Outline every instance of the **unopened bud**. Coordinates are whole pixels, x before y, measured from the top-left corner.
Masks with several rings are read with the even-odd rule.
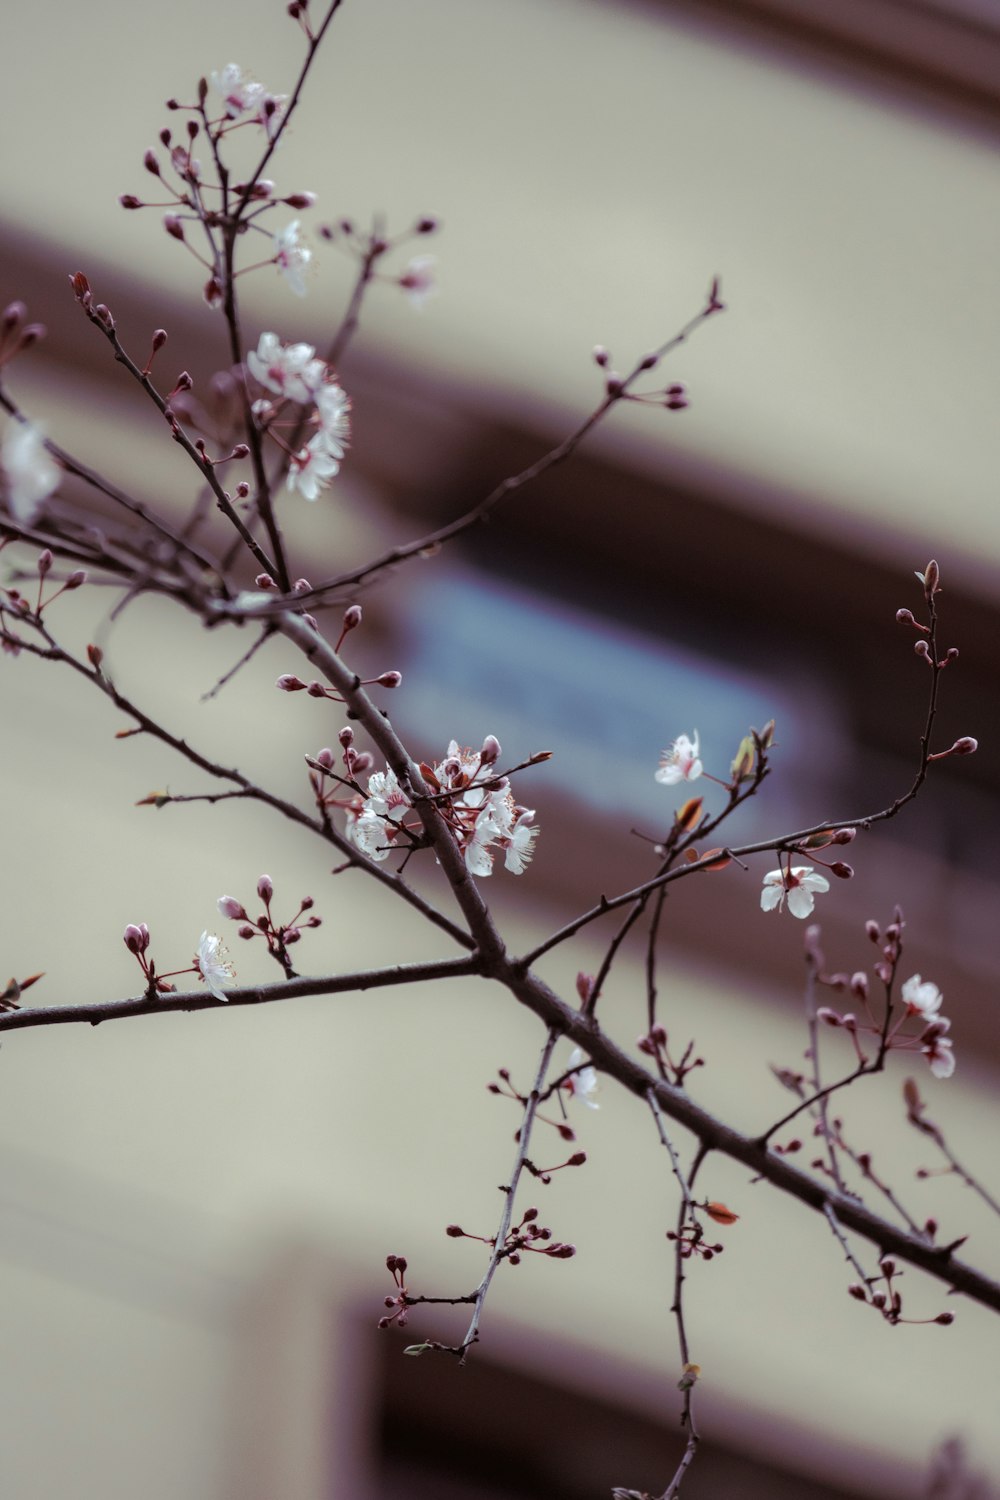
[[[837,830],[830,842],[836,845],[847,845],[855,839],[857,831],[855,827],[847,827]]]
[[[230,919],[245,921],[248,917],[241,903],[234,898],[224,895],[218,899],[217,906],[221,915]]]
[[[925,595],[929,601],[940,589],[940,571],[937,562],[932,559],[925,568],[923,576]]]
[[[828,867],[837,878],[844,879],[849,879],[853,877],[854,873],[853,867],[842,861],[835,861]]]
[[[450,1237],[464,1237],[465,1232],[461,1227],[456,1224],[452,1224],[447,1226],[445,1233]]]
[[[851,993],[857,998],[863,999],[867,997],[868,989],[868,984],[867,975],[861,971],[857,971],[852,976],[850,982]]]
[[[88,659],[95,670],[99,670],[103,660],[103,650],[98,646],[94,644],[88,644],[87,649],[87,653]]]
[[[480,753],[480,765],[494,765],[501,755],[501,745],[496,736],[490,734],[485,737]]]
[[[138,955],[145,951],[149,943],[149,932],[145,924],[128,924],[124,930],[123,941],[130,952]]]
[[[895,616],[897,623],[904,624],[916,625],[917,623],[910,609],[906,608],[899,608]]]
[[[926,641],[922,639],[915,642],[914,649],[916,655],[929,659],[930,654],[929,647]]]
[[[610,353],[604,346],[598,345],[593,350],[592,356],[596,364],[601,368],[607,368],[610,361]]]
[[[386,688],[391,689],[397,688],[402,683],[402,675],[399,671],[393,670],[381,674],[376,680],[378,684]]]
[[[966,755],[975,753],[978,749],[978,741],[974,738],[970,736],[964,736],[955,741],[951,749],[950,753],[960,755]]]
[[[172,237],[184,243],[185,235],[183,225],[178,217],[174,215],[166,215],[163,222],[165,231]]]
[[[273,883],[269,875],[264,874],[259,877],[256,888],[258,897],[266,903],[270,901],[274,893]]]
[[[120,195],[118,200],[119,204],[123,209],[130,210],[136,210],[143,207],[142,201],[135,195],[126,193]]]
[[[857,1300],[863,1301],[867,1300],[867,1295],[864,1287],[859,1284],[853,1284],[848,1287],[848,1294]]]
[[[344,631],[350,631],[360,626],[363,616],[361,605],[353,604],[345,612],[343,618],[342,627]]]
[[[37,568],[40,579],[45,577],[51,569],[53,562],[53,555],[50,549],[46,548],[39,555],[37,562]]]
[[[934,1323],[943,1326],[948,1326],[954,1322],[955,1318],[955,1314],[950,1312],[945,1312],[935,1316]]]
[[[880,929],[878,923],[870,918],[865,925],[866,934],[870,940],[876,944],[880,942]]]
[[[296,692],[305,689],[306,684],[293,674],[284,674],[277,679],[276,687],[283,692]]]

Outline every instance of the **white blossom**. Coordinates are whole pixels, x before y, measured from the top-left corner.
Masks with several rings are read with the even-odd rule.
[[[916,974],[903,984],[901,990],[901,997],[906,1006],[909,1015],[919,1015],[928,1020],[937,1016],[943,999],[942,993],[936,985],[929,981],[922,981],[920,975]]]
[[[566,1086],[569,1092],[590,1108],[597,1109],[599,1105],[594,1097],[599,1087],[596,1071],[591,1064],[584,1065],[586,1054],[578,1046],[570,1055],[568,1066],[572,1069],[577,1069],[567,1081]]]
[[[215,997],[224,1003],[228,998],[222,987],[225,983],[233,980],[235,976],[232,963],[228,959],[227,952],[219,937],[204,930],[201,936],[194,962],[200,976]]]
[[[291,458],[286,486],[290,489],[297,489],[308,501],[316,501],[320,492],[339,471],[339,461],[323,447],[318,436]]]
[[[928,1028],[921,1040],[921,1050],[928,1060],[931,1072],[934,1076],[942,1079],[950,1077],[954,1073],[956,1062],[952,1048],[952,1041],[946,1034],[950,1027],[950,1023],[945,1017],[938,1017]]]
[[[399,278],[399,285],[404,289],[411,304],[415,309],[421,310],[427,299],[437,294],[438,289],[432,268],[435,261],[434,256],[420,256],[412,259]]]
[[[654,773],[656,781],[665,785],[673,785],[683,781],[693,781],[703,774],[703,765],[699,757],[700,749],[698,732],[693,731],[693,741],[685,734],[679,735],[668,750],[663,752],[659,769]]]
[[[0,460],[6,482],[6,505],[14,520],[29,527],[35,519],[42,504],[59,486],[62,471],[45,447],[43,429],[31,423],[11,422],[5,433]]]
[[[306,286],[303,274],[312,257],[312,251],[300,243],[300,220],[293,220],[284,229],[274,236],[275,254],[275,261],[295,295],[303,298],[306,294]]]
[[[226,115],[231,119],[236,119],[246,113],[260,111],[267,93],[262,85],[246,77],[238,64],[230,63],[210,74],[211,85],[222,100]]]
[[[760,907],[765,911],[782,908],[787,895],[788,908],[792,915],[803,920],[813,912],[815,894],[829,891],[829,881],[823,876],[816,874],[811,866],[799,866],[787,871],[781,869],[773,870],[764,876]]]
[[[222,100],[225,113],[230,120],[237,120],[246,115],[251,115],[267,132],[269,139],[273,139],[283,113],[283,105],[287,96],[271,94],[264,86],[245,75],[237,63],[229,63],[219,70],[212,72],[210,76],[212,87]]]
[[[283,345],[277,335],[271,332],[261,333],[257,351],[248,351],[246,363],[249,372],[262,386],[276,394],[303,404],[311,404],[315,402],[327,376],[327,366],[321,359],[315,358],[315,348],[305,343]]]
[[[351,426],[350,421],[351,403],[342,388],[331,378],[317,390],[315,398],[317,418],[319,425],[316,439],[325,450],[338,460],[343,458],[349,442]]]

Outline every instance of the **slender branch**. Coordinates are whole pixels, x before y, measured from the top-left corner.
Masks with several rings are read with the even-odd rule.
[[[327,580],[310,590],[295,596],[299,606],[319,606],[328,594],[359,585],[391,567],[428,551],[438,548],[487,518],[507,497],[528,485],[571,456],[584,439],[619,401],[628,399],[631,388],[650,367],[650,361],[656,362],[688,339],[697,327],[723,308],[716,298],[717,289],[714,285],[705,306],[680,330],[650,355],[637,362],[629,374],[609,387],[601,401],[568,437],[516,475],[504,479],[482,500],[455,520],[415,541],[397,546],[363,567]],[[253,611],[256,617],[275,615],[288,607],[288,600],[274,599],[262,603]]]
[[[478,1341],[480,1321],[489,1289],[497,1269],[504,1255],[507,1238],[510,1229],[516,1192],[527,1158],[535,1116],[554,1048],[560,1034],[558,1028],[551,1028],[540,1053],[534,1082],[526,1103],[520,1129],[514,1165],[508,1184],[503,1188],[504,1205],[486,1271],[476,1291],[472,1317],[461,1346],[460,1362],[464,1363],[470,1348]]]
[[[481,968],[475,956],[406,964],[322,977],[300,977],[267,985],[235,988],[226,991],[226,1003],[230,1009],[276,1003],[304,997],[346,993],[413,983],[435,981],[478,974]],[[183,1011],[219,1010],[222,1003],[212,994],[203,990],[162,994],[154,998],[142,997],[67,1006],[36,1007],[0,1013],[0,1032],[81,1023],[93,1026],[108,1021]]]

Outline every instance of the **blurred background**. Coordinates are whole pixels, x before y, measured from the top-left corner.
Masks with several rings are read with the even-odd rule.
[[[542,829],[535,861],[519,882],[499,871],[487,892],[522,952],[595,898],[647,877],[650,848],[682,799],[652,780],[662,749],[697,728],[707,769],[724,777],[746,726],[777,719],[776,771],[730,835],[741,840],[877,810],[910,784],[928,677],[894,612],[923,602],[913,570],[941,563],[943,643],[962,650],[945,681],[937,743],[974,733],[981,753],[937,765],[926,797],[852,847],[857,875],[819,902],[829,968],[854,972],[875,958],[862,925],[902,904],[908,924],[904,967],[941,985],[959,1063],[953,1080],[934,1081],[918,1056],[844,1099],[845,1131],[921,1221],[932,1213],[978,1264],[998,1270],[993,1222],[955,1176],[917,1178],[931,1145],[907,1127],[899,1089],[910,1073],[971,1170],[995,1172],[997,1070],[998,388],[1000,381],[1000,15],[986,0],[662,0],[630,5],[584,0],[345,0],[272,173],[280,189],[320,195],[302,224],[315,253],[301,302],[271,267],[241,280],[249,344],[264,330],[324,346],[345,309],[354,265],[317,226],[383,215],[390,235],[433,213],[438,293],[417,312],[394,285],[375,286],[339,376],[354,401],[355,443],[339,479],[314,507],[290,496],[285,512],[297,570],[317,582],[454,517],[562,438],[601,397],[591,347],[605,344],[622,371],[697,313],[716,274],[727,306],[663,370],[691,393],[687,411],[620,406],[571,461],[504,505],[486,528],[382,581],[351,644],[360,671],[403,670],[392,717],[425,759],[496,732],[510,764],[542,748],[555,758],[520,781]],[[537,1189],[544,1220],[580,1249],[575,1261],[531,1263],[498,1277],[471,1365],[400,1357],[405,1340],[379,1332],[387,1252],[406,1254],[415,1291],[462,1293],[480,1278],[481,1246],[444,1237],[446,1223],[493,1233],[517,1112],[484,1088],[501,1066],[527,1089],[542,1033],[487,986],[448,986],[10,1035],[0,1051],[0,1251],[4,1340],[0,1467],[11,1500],[195,1500],[487,1500],[604,1495],[613,1483],[662,1491],[681,1451],[667,1228],[676,1213],[662,1154],[635,1102],[604,1089],[600,1111],[572,1114],[589,1165]],[[65,277],[83,269],[141,364],[154,326],[171,334],[157,370],[164,389],[184,367],[201,383],[226,361],[221,327],[199,300],[204,273],[149,212],[123,214],[118,194],[157,195],[141,156],[201,75],[235,61],[276,93],[292,86],[303,38],[278,2],[18,6],[5,17],[0,296],[23,298],[50,337],[10,373],[11,393],[60,442],[138,497],[183,516],[195,496],[190,468],[74,305]],[[325,925],[298,950],[303,973],[442,956],[446,941],[279,822],[234,804],[134,808],[152,789],[209,789],[156,744],[113,738],[122,721],[82,685],[25,656],[2,662],[3,975],[47,971],[31,1000],[71,1004],[135,993],[140,978],[119,937],[126,922],[148,922],[160,969],[185,966],[223,891],[252,906],[258,874],[274,877],[279,913],[311,893]],[[704,1445],[683,1492],[697,1497],[920,1496],[941,1443],[960,1439],[972,1472],[1000,1475],[996,1321],[912,1271],[903,1286],[914,1319],[955,1309],[954,1327],[891,1327],[845,1295],[852,1274],[826,1227],[721,1160],[702,1181],[741,1215],[717,1261],[692,1268],[688,1311]],[[764,1128],[790,1105],[768,1066],[802,1066],[801,924],[758,909],[766,862],[680,887],[666,905],[662,1010],[674,1046],[697,1045],[693,1095],[746,1131]],[[275,697],[273,679],[297,663],[273,645],[220,694],[201,701],[246,645],[141,599],[112,622],[110,596],[84,589],[58,619],[72,639],[101,641],[116,681],[216,757],[308,805],[302,756],[334,741],[341,720],[311,699]],[[642,949],[624,951],[605,997],[605,1023],[626,1045],[644,1029]],[[597,965],[611,933],[596,926],[541,965],[561,994]],[[412,1318],[407,1340],[461,1335],[446,1313]],[[275,978],[252,945],[232,943],[241,981]],[[831,1033],[827,1069],[849,1064]]]

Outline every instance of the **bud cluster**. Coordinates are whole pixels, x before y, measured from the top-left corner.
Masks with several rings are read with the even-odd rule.
[[[248,941],[261,936],[265,941],[269,955],[281,966],[286,978],[293,977],[295,972],[288,953],[289,948],[300,941],[304,930],[321,926],[321,918],[312,914],[303,922],[304,914],[311,911],[315,900],[310,896],[303,897],[295,914],[288,922],[280,922],[274,917],[271,907],[275,889],[270,876],[264,874],[257,880],[257,895],[264,905],[264,911],[252,920],[242,904],[233,897],[224,895],[218,899],[217,905],[220,915],[240,923],[237,936]]]

